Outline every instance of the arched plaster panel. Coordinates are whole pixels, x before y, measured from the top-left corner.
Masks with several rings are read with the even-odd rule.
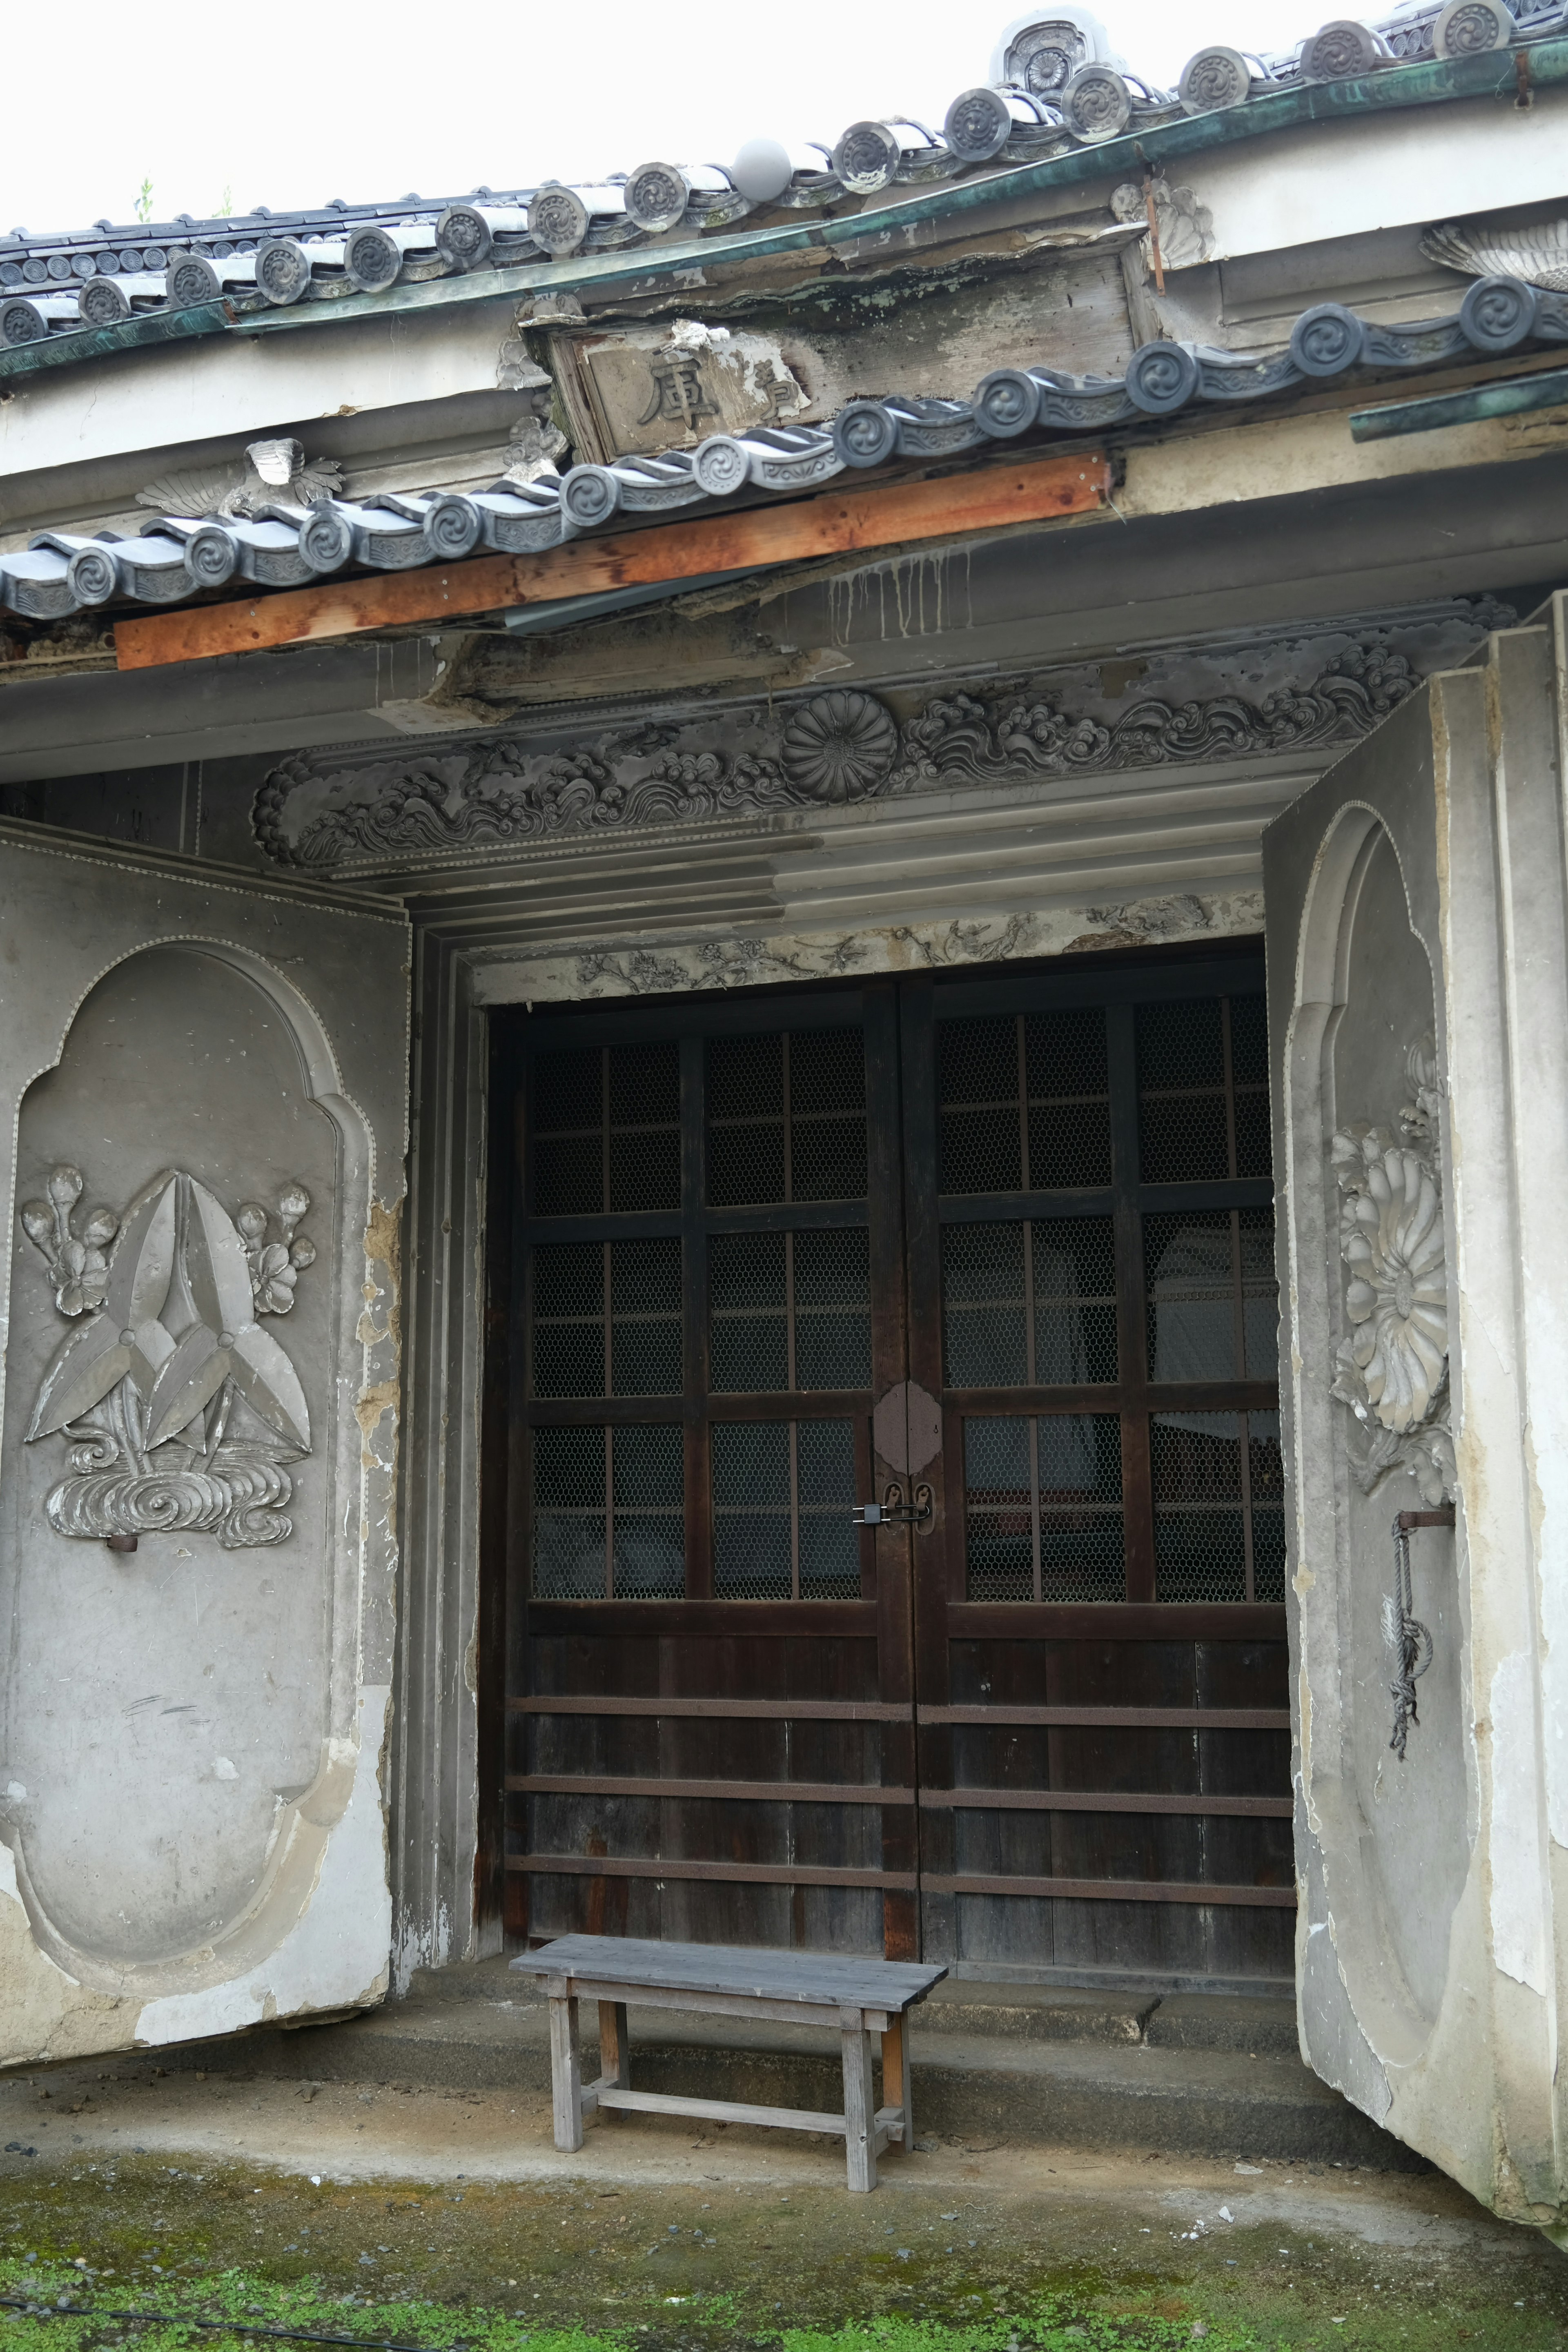
[[[7,1247],[0,1256],[6,1314],[0,1520],[0,2063],[175,2039],[375,1998],[385,1980],[389,1928],[381,1766],[391,1667],[397,1361],[397,1225],[405,1149],[408,937],[402,918],[327,893],[261,890],[123,853],[59,849],[24,826],[0,827],[0,1077]],[[69,1164],[86,1178],[79,1202],[63,1202],[67,1234],[81,1240],[98,1202],[121,1220],[98,1283],[112,1289],[122,1250],[174,1269],[153,1311],[174,1340],[216,1301],[233,1379],[211,1461],[189,1461],[192,1430],[212,1434],[210,1399],[177,1441],[195,1471],[266,1457],[272,1486],[251,1518],[137,1525],[135,1551],[109,1549],[95,1521],[82,1532],[49,1498],[77,1478],[69,1434],[39,1411],[63,1336],[101,1353],[103,1316],[53,1273],[27,1229],[52,1170]]]
[[[56,1530],[47,1503],[68,1468],[63,1433],[26,1444],[26,1426],[51,1360],[73,1327],[57,1309],[47,1263],[17,1222],[14,1229],[12,1367],[5,1430],[7,1534],[16,1561],[11,1654],[28,1670],[8,1679],[0,1731],[9,1775],[29,1792],[15,1805],[19,1859],[38,1913],[61,1945],[111,1969],[171,1959],[223,1937],[260,1894],[283,1811],[317,1779],[329,1733],[334,1328],[341,1139],[332,1116],[314,1100],[297,1035],[282,1007],[250,977],[202,949],[169,945],[128,959],[97,984],[76,1016],[58,1066],[29,1088],[20,1113],[17,1172],[23,1199],[45,1197],[51,1168],[74,1163],[87,1179],[81,1209],[105,1199],[117,1212],[168,1169],[199,1180],[228,1211],[271,1205],[300,1185],[310,1199],[298,1230],[317,1254],[277,1296],[289,1304],[266,1323],[297,1370],[309,1409],[312,1450],[287,1467],[287,1507],[264,1516],[263,1535],[289,1524],[282,1540],[231,1545],[211,1526],[141,1530],[133,1554]],[[229,1421],[262,1447],[268,1430],[238,1399]]]
[[[1396,1510],[1422,1507],[1423,1496],[1396,1470],[1368,1491],[1371,1433],[1350,1408],[1333,1414],[1333,1492],[1344,1704],[1340,1769],[1360,1824],[1361,1901],[1376,1906],[1375,1937],[1366,1939],[1384,1990],[1405,2012],[1407,2045],[1423,2043],[1437,2014],[1449,1965],[1449,1930],[1469,1864],[1468,1802],[1460,1720],[1462,1630],[1458,1618],[1454,1534],[1446,1528],[1423,1528],[1410,1538],[1415,1616],[1432,1634],[1433,1656],[1417,1691],[1418,1720],[1401,1759],[1391,1744],[1390,1665],[1381,1617],[1393,1583],[1392,1519]],[[1412,1056],[1426,1055],[1436,1072],[1436,1015],[1428,953],[1414,931],[1397,853],[1384,826],[1373,824],[1361,844],[1340,917],[1337,1005],[1327,1028],[1321,1102],[1324,1139],[1373,1127],[1399,1140],[1403,1116],[1415,1108]],[[1332,1244],[1322,1266],[1324,1318],[1338,1355],[1354,1332],[1344,1303],[1351,1268]],[[1331,1192],[1325,1219],[1337,1238],[1343,1203],[1328,1151],[1324,1170]],[[1441,1133],[1432,1138],[1429,1155],[1441,1182]]]
[[[1299,2013],[1303,2052],[1324,2077],[1500,2212],[1563,2233],[1568,2212],[1555,2084],[1567,1940],[1556,1922],[1549,1808],[1563,1491],[1568,1491],[1561,1173],[1568,1141],[1568,904],[1562,793],[1568,646],[1561,599],[1551,623],[1499,635],[1475,667],[1436,677],[1268,827],[1264,843],[1282,1285],[1282,1410],[1292,1498],[1289,1572],[1297,1806]],[[1394,1416],[1373,1379],[1365,1263],[1346,1264],[1342,1218],[1375,1160],[1407,1203],[1429,1174],[1443,1212],[1427,1224],[1440,1351]],[[1411,1612],[1432,1635],[1403,1764],[1388,1746],[1394,1709],[1381,1603],[1393,1588],[1392,1518],[1449,1503],[1456,1524],[1413,1530]],[[1378,1308],[1414,1299],[1380,1225]]]

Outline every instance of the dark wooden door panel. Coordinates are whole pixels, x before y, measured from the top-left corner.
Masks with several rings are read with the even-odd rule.
[[[1289,1974],[1293,1892],[1265,1081],[1258,971],[1235,954],[1159,966],[1131,961],[552,1015],[520,1024],[510,1586],[505,1773],[509,1926],[517,1936],[589,1930],[952,1958],[968,1964],[1234,1979]],[[876,1529],[851,1530],[853,1502],[898,1506]]]

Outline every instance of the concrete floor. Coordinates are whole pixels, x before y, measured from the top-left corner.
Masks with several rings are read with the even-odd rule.
[[[854,2198],[843,2189],[842,2146],[815,2137],[638,2116],[593,2124],[580,2156],[556,2154],[545,2098],[529,2093],[285,2082],[172,2071],[140,2059],[76,2065],[0,2081],[0,2295],[109,2312],[247,2314],[250,2327],[305,2327],[414,2345],[500,2344],[556,2334],[721,2345],[872,2332],[892,2352],[910,2347],[1166,2347],[1212,2335],[1214,2345],[1320,2352],[1348,2344],[1417,2352],[1461,2344],[1525,2352],[1568,2343],[1568,2263],[1535,2235],[1496,2222],[1439,2174],[1373,2173],[1339,2166],[1053,2148],[1037,2143],[944,2139],[882,2162],[879,2190]],[[147,2323],[20,2317],[3,2335],[92,2346],[173,2336]]]

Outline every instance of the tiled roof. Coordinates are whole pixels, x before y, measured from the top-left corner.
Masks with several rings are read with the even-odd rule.
[[[956,95],[939,131],[897,117],[855,122],[831,145],[793,157],[769,142],[752,142],[727,168],[651,162],[593,185],[546,184],[499,192],[483,187],[455,202],[408,196],[389,205],[330,204],[319,210],[123,226],[39,236],[19,229],[0,239],[0,347],[78,336],[135,318],[225,301],[240,312],[388,290],[395,285],[640,247],[675,233],[691,238],[756,215],[813,209],[1056,155],[1182,118],[1246,106],[1294,85],[1358,79],[1388,66],[1464,57],[1544,39],[1568,26],[1568,0],[1415,0],[1373,24],[1336,19],[1284,56],[1251,57],[1216,44],[1189,60],[1174,92],[1152,88],[1115,58],[1099,20],[1068,0],[1017,19],[998,45],[990,83]]]
[[[152,518],[139,535],[41,533],[25,552],[0,555],[0,607],[31,621],[52,622],[89,606],[180,604],[243,582],[271,589],[300,586],[353,567],[386,572],[455,561],[481,551],[539,553],[604,527],[747,496],[799,495],[849,469],[946,457],[1033,433],[1095,432],[1171,415],[1195,403],[1229,406],[1365,369],[1418,371],[1472,356],[1497,357],[1536,343],[1568,343],[1568,293],[1545,291],[1511,276],[1477,278],[1453,316],[1398,324],[1374,323],[1337,304],[1318,304],[1300,316],[1285,350],[1259,360],[1190,343],[1154,341],[1139,347],[1122,377],[1076,377],[1047,366],[993,371],[966,400],[889,396],[851,401],[827,426],[788,426],[711,436],[691,451],[584,465],[526,484],[504,479],[484,492],[381,493],[359,503],[337,498],[258,505],[249,518],[218,515]]]

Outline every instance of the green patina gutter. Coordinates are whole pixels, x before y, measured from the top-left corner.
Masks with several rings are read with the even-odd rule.
[[[0,348],[0,379],[56,368],[136,348],[202,337],[226,331],[237,322],[237,314],[232,303],[220,299],[182,310],[145,312],[118,322],[17,346]]]
[[[1207,114],[1187,117],[1028,165],[990,172],[843,216],[674,243],[652,243],[628,250],[506,270],[486,270],[395,288],[380,295],[350,296],[240,315],[216,302],[182,312],[151,313],[111,326],[0,352],[0,380],[152,343],[223,333],[258,335],[509,299],[625,288],[641,295],[678,288],[682,276],[696,292],[707,270],[784,255],[888,240],[929,222],[959,217],[1011,199],[1131,174],[1310,123],[1360,118],[1466,100],[1517,103],[1524,68],[1530,90],[1568,85],[1568,37],[1531,46],[1402,67],[1331,83],[1299,86]]]
[[[1523,378],[1489,383],[1448,394],[1441,394],[1352,412],[1349,420],[1352,441],[1364,442],[1413,434],[1541,409],[1568,405],[1568,369],[1556,369]]]

